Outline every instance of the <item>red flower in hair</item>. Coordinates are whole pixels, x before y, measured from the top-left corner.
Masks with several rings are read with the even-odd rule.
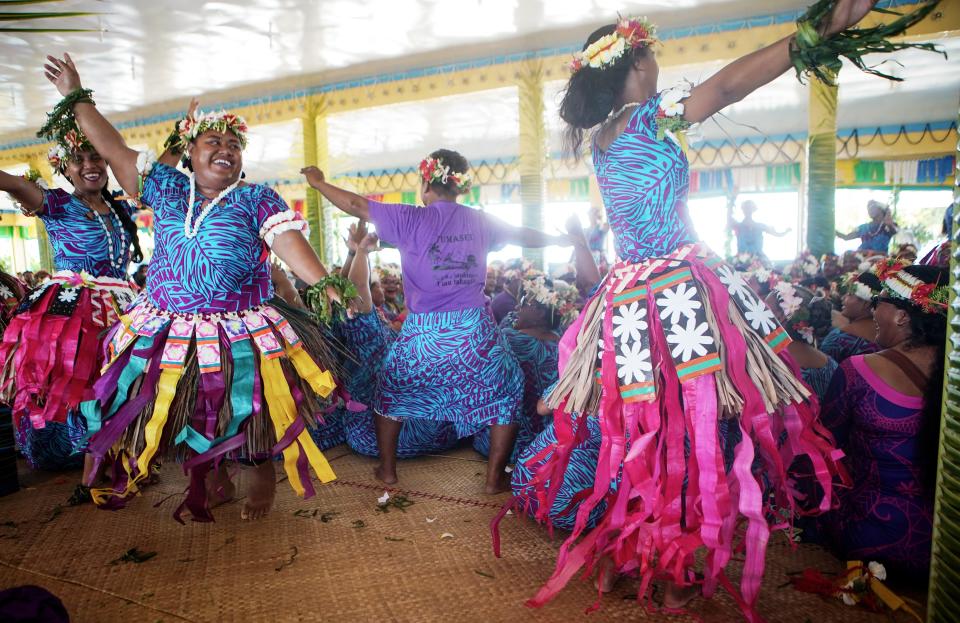
[[[923,284],[915,287],[911,292],[911,301],[920,306],[926,308],[930,305],[931,301],[928,299],[932,293],[936,288],[936,284]]]
[[[876,262],[874,270],[881,281],[886,280],[887,278],[900,271],[904,268],[904,264],[900,262],[887,259]]]

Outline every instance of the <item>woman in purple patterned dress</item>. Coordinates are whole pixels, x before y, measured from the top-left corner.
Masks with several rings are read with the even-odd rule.
[[[882,562],[892,576],[904,579],[927,578],[930,558],[936,453],[940,416],[949,276],[945,269],[926,266],[911,266],[885,274],[874,315],[881,352],[847,358],[835,375],[823,403],[822,421],[835,435],[853,479],[853,488],[840,493],[840,508],[822,517],[819,525],[840,559]]]
[[[517,419],[522,392],[522,375],[488,309],[484,291],[487,252],[506,244],[536,247],[567,244],[567,237],[550,236],[531,229],[513,227],[480,211],[455,202],[470,186],[469,162],[455,151],[440,149],[420,162],[421,197],[425,206],[377,203],[328,183],[316,166],[303,169],[309,183],[341,210],[375,224],[380,239],[395,245],[400,251],[406,304],[410,312],[381,369],[374,398],[380,461],[374,475],[387,484],[396,484],[396,446],[404,418],[420,418],[454,422],[459,437],[467,437],[491,426],[491,447],[484,490],[491,494],[509,490],[509,476],[504,470],[517,433]]]
[[[99,336],[114,323],[136,295],[127,273],[129,261],[140,262],[142,255],[130,204],[114,198],[108,190],[108,165],[74,124],[66,123],[58,132],[45,134],[56,142],[49,152],[50,167],[73,186],[73,192],[48,188],[35,170],[20,178],[0,171],[0,189],[11,193],[24,214],[41,219],[48,233],[57,272],[28,293],[14,315],[0,345],[2,399],[12,406],[18,447],[33,468],[64,469],[77,467],[84,461],[79,449],[84,429],[75,409],[88,393],[104,361]],[[86,497],[81,487],[78,501]]]
[[[880,282],[871,271],[848,274],[841,287],[843,292],[841,314],[849,322],[841,327],[833,327],[820,342],[819,349],[839,363],[851,356],[876,352],[879,348],[875,341],[876,332],[873,318],[872,299],[880,290]]]
[[[226,469],[226,458],[251,459],[255,461],[241,514],[244,519],[262,518],[272,507],[276,483],[272,457],[281,457],[290,484],[299,496],[315,493],[310,470],[324,483],[336,477],[307,430],[333,389],[336,361],[329,344],[309,315],[275,298],[268,252],[272,251],[305,281],[335,300],[327,273],[303,234],[307,224],[269,187],[240,181],[247,128],[243,119],[225,112],[204,114],[197,110],[179,122],[171,142],[178,146],[189,175],[161,163],[149,167],[100,114],[69,56],[47,57],[46,74],[65,99],[59,107],[69,109],[97,151],[104,156],[123,188],[154,209],[156,246],[148,274],[146,291],[113,329],[108,341],[108,362],[90,400],[81,406],[90,436],[87,450],[97,463],[111,462],[114,480],[110,488],[91,491],[98,506],[119,506],[135,495],[149,473],[149,463],[165,449],[178,453],[191,477],[186,499],[173,515],[179,519],[184,507],[196,521],[211,521],[210,505],[230,499],[235,491]]]

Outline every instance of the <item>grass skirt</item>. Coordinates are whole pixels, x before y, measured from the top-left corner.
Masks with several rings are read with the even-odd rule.
[[[144,302],[134,305],[114,329],[108,343],[109,362],[94,387],[95,399],[81,405],[90,435],[88,450],[98,464],[106,460],[112,465],[112,488],[92,490],[95,503],[110,507],[119,506],[136,493],[156,455],[174,453],[191,476],[186,501],[174,512],[177,520],[185,507],[196,521],[212,521],[204,483],[207,473],[225,458],[263,459],[281,456],[290,484],[298,495],[309,497],[315,493],[310,476],[310,467],[322,483],[336,478],[309,432],[331,393],[342,356],[334,340],[318,327],[307,314],[276,300],[235,314],[171,314]]]
[[[86,398],[103,362],[100,340],[102,334],[119,319],[119,313],[133,301],[135,294],[129,282],[103,277],[96,278],[70,271],[59,271],[26,296],[11,319],[0,344],[0,389],[0,400],[12,405],[14,422],[19,424],[26,415],[33,427],[42,428],[49,422],[66,422],[68,412]]]
[[[828,432],[817,421],[819,407],[784,350],[790,341],[771,313],[738,273],[700,245],[685,245],[666,257],[616,265],[560,343],[560,379],[546,401],[555,411],[556,446],[527,484],[537,495],[538,517],[548,522],[573,454],[589,438],[590,428],[571,411],[597,417],[602,438],[591,490],[579,506],[571,535],[561,547],[554,575],[529,603],[537,607],[549,601],[583,566],[590,570],[602,557],[612,560],[617,572],[639,576],[639,596],[646,595],[654,578],[667,578],[684,585],[690,582],[695,550],[705,547],[703,594],[709,597],[720,583],[733,592],[748,619],[756,619],[755,606],[764,569],[766,547],[772,527],[786,527],[797,507],[799,485],[788,471],[797,459],[825,494],[812,508],[826,512],[835,501],[831,478],[841,471],[836,462],[841,456]],[[739,592],[727,581],[723,571],[734,553],[743,548],[745,560]],[[724,427],[734,430],[738,438],[729,470],[724,464]],[[606,502],[602,518],[593,529],[594,510]]]

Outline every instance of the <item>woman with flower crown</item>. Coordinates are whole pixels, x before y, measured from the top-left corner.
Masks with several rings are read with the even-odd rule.
[[[127,273],[129,263],[143,260],[130,203],[115,199],[108,189],[107,164],[72,120],[54,111],[39,134],[55,142],[48,155],[51,168],[73,185],[73,192],[48,188],[36,170],[20,177],[0,172],[0,189],[11,194],[25,215],[39,217],[48,231],[56,273],[28,294],[11,319],[0,347],[2,399],[12,405],[18,447],[34,468],[61,469],[79,466],[83,461],[78,449],[85,430],[74,410],[90,390],[103,362],[99,336],[117,321],[121,312],[136,296]],[[71,499],[78,502],[88,497],[81,486]]]
[[[818,348],[839,363],[851,356],[875,352],[880,349],[876,342],[876,330],[873,314],[872,299],[880,292],[881,284],[876,275],[871,271],[857,271],[845,275],[838,288],[841,299],[840,315],[847,321],[841,326],[832,328],[821,341]]]
[[[811,463],[824,493],[818,509],[827,511],[833,503],[834,448],[817,422],[816,404],[783,355],[790,338],[741,276],[698,242],[685,207],[690,168],[682,148],[684,129],[707,118],[790,69],[792,36],[737,60],[698,86],[658,91],[658,66],[651,48],[657,41],[655,27],[644,19],[626,19],[593,32],[576,58],[560,109],[573,153],[579,156],[586,131],[592,130],[593,162],[620,260],[560,342],[560,379],[545,401],[555,412],[556,447],[532,479],[540,517],[547,519],[573,451],[588,434],[584,419],[598,417],[602,440],[592,491],[580,502],[571,536],[562,545],[554,575],[529,603],[541,607],[584,567],[600,571],[600,588],[609,590],[613,574],[631,574],[639,579],[638,599],[646,598],[654,578],[668,581],[663,605],[680,608],[700,589],[708,597],[721,582],[729,586],[723,573],[735,550],[735,535],[741,518],[746,519],[745,562],[740,584],[744,614],[753,619],[771,527],[767,515],[772,503],[789,510],[796,507],[786,472],[796,455]],[[830,37],[860,20],[871,8],[869,0],[840,0],[820,34]],[[725,466],[718,424],[725,420],[739,435],[732,466]],[[706,549],[702,580],[694,577],[695,553]],[[593,511],[605,502],[607,507],[595,528],[587,525]],[[756,460],[764,480],[751,468]],[[783,431],[788,442],[777,444]]]
[[[241,516],[246,519],[262,518],[272,506],[276,482],[272,457],[280,458],[291,485],[299,496],[313,495],[310,468],[323,483],[335,476],[307,430],[334,387],[332,347],[308,315],[276,299],[271,281],[270,249],[308,284],[326,319],[335,311],[337,278],[330,278],[303,234],[307,224],[270,188],[240,181],[247,128],[243,119],[233,114],[195,111],[180,122],[171,142],[180,146],[189,175],[160,163],[146,169],[141,155],[127,147],[119,133],[98,112],[89,90],[83,88],[74,62],[67,55],[62,59],[49,57],[44,69],[93,146],[105,158],[123,188],[154,209],[156,246],[148,274],[146,290],[108,337],[108,363],[82,411],[91,435],[87,450],[97,463],[110,461],[114,478],[111,488],[92,490],[96,504],[117,507],[136,494],[154,457],[167,450],[177,453],[191,477],[186,499],[173,515],[179,520],[184,508],[198,521],[212,521],[210,506],[232,498],[235,489],[227,474],[225,458],[241,458],[255,461]]]
[[[456,202],[456,198],[471,187],[468,161],[457,152],[440,148],[420,162],[421,197],[425,207],[375,202],[330,184],[316,166],[303,169],[309,184],[341,210],[374,224],[380,239],[395,245],[400,250],[406,306],[411,311],[381,368],[374,400],[380,461],[374,476],[388,484],[396,484],[396,447],[403,419],[416,417],[453,422],[459,437],[468,437],[489,426],[491,441],[484,491],[491,494],[506,490],[510,483],[504,470],[514,444],[523,380],[516,362],[488,310],[483,290],[486,274],[487,252],[508,243],[532,248],[567,243],[566,236],[550,236],[528,228],[517,228]]]
[[[836,435],[837,443],[847,456],[853,485],[839,494],[839,507],[818,519],[820,536],[843,560],[877,561],[885,565],[892,580],[910,583],[923,582],[929,575],[938,442],[949,293],[949,271],[931,266],[908,266],[892,261],[883,261],[874,268],[883,286],[874,301],[879,352],[848,357],[838,368],[823,400],[822,421]]]

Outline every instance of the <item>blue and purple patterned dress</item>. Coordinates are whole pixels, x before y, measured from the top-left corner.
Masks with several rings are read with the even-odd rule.
[[[580,442],[567,434],[577,417],[599,418],[601,441],[593,487],[584,490],[571,535],[563,548],[576,547],[577,556],[561,557],[550,580],[529,603],[537,607],[550,601],[580,569],[606,558],[618,561],[618,572],[638,573],[645,586],[656,576],[683,583],[698,550],[706,550],[705,575],[714,583],[733,554],[729,538],[719,538],[711,526],[747,524],[741,592],[743,609],[750,617],[759,594],[770,527],[764,503],[768,472],[778,499],[789,500],[794,496],[784,475],[797,455],[814,454],[828,467],[817,475],[828,499],[832,496],[833,451],[818,434],[817,414],[811,401],[795,399],[810,394],[779,355],[791,341],[772,313],[738,273],[697,241],[687,210],[689,164],[678,140],[657,126],[672,109],[664,95],[684,97],[676,91],[655,96],[631,109],[624,130],[604,149],[593,143],[593,162],[619,259],[560,343],[560,380],[545,400],[553,410],[557,443],[538,466],[533,480],[559,487],[567,472],[581,469],[570,459]],[[721,427],[726,419],[745,441],[736,445],[731,469],[724,465]],[[547,520],[559,510],[541,503],[536,517]],[[776,377],[785,385],[758,385],[753,378]],[[611,493],[611,482],[620,474],[631,474]],[[784,430],[791,441],[774,448]],[[745,403],[750,417],[739,417]],[[743,401],[730,400],[730,389]],[[759,470],[749,469],[758,456]]]
[[[869,340],[843,331],[839,328],[832,328],[819,344],[818,349],[839,363],[852,356],[875,353],[879,350],[879,345]]]
[[[370,406],[382,363],[397,335],[380,317],[375,310],[347,320],[342,326],[347,346],[357,359],[357,363],[347,369],[347,389],[358,408],[362,405],[363,410],[354,412],[345,409],[343,416],[347,444],[360,455],[379,457],[373,412]],[[397,458],[409,458],[428,453],[443,452],[455,446],[458,440],[454,426],[449,422],[417,418],[411,418],[403,421],[397,445]]]
[[[185,460],[192,482],[184,505],[196,520],[212,520],[202,479],[220,458],[261,458],[282,456],[287,478],[298,496],[314,494],[311,471],[324,483],[335,476],[311,436],[308,423],[323,409],[336,384],[330,371],[339,365],[325,333],[321,332],[306,312],[289,307],[273,295],[268,243],[278,234],[306,226],[272,188],[255,184],[238,186],[207,214],[194,237],[188,236],[201,217],[206,199],[197,193],[192,222],[186,223],[190,181],[187,175],[158,163],[144,181],[142,200],[154,209],[156,247],[147,278],[147,292],[113,330],[108,343],[110,361],[94,390],[95,399],[83,404],[83,413],[92,434],[87,450],[96,460],[135,461],[131,481],[121,475],[97,503],[119,506],[136,493],[138,483],[149,475],[148,462],[168,450]]]
[[[523,400],[517,436],[510,462],[515,463],[519,455],[543,428],[543,419],[537,412],[537,404],[546,389],[556,382],[558,374],[558,340],[540,340],[510,326],[501,330],[520,366],[524,380]],[[487,428],[474,435],[473,448],[485,456],[489,455],[490,432]]]
[[[852,488],[841,492],[839,508],[821,517],[820,526],[842,560],[880,561],[893,574],[902,579],[925,577],[929,570],[932,533],[933,490],[920,469],[932,449],[922,446],[920,433],[923,426],[923,397],[905,395],[891,388],[871,369],[863,356],[853,356],[844,361],[835,375],[823,403],[822,420],[835,436],[839,447],[846,453],[845,462],[852,478]]]
[[[130,239],[114,210],[102,216],[73,195],[61,189],[43,190],[43,206],[39,217],[46,227],[57,272],[54,277],[35,288],[11,322],[11,328],[0,350],[0,360],[12,361],[13,366],[4,376],[15,379],[7,396],[14,408],[17,447],[32,467],[46,470],[69,469],[82,465],[81,442],[86,431],[82,419],[73,411],[83,396],[83,391],[92,384],[102,363],[98,335],[119,319],[118,313],[134,298],[127,275],[130,253]],[[32,371],[39,369],[29,361],[32,354],[40,354],[49,374],[44,377],[35,376]],[[83,285],[78,273],[84,273],[94,279]],[[130,204],[121,202],[129,215],[134,213]],[[43,420],[43,428],[35,428]]]

